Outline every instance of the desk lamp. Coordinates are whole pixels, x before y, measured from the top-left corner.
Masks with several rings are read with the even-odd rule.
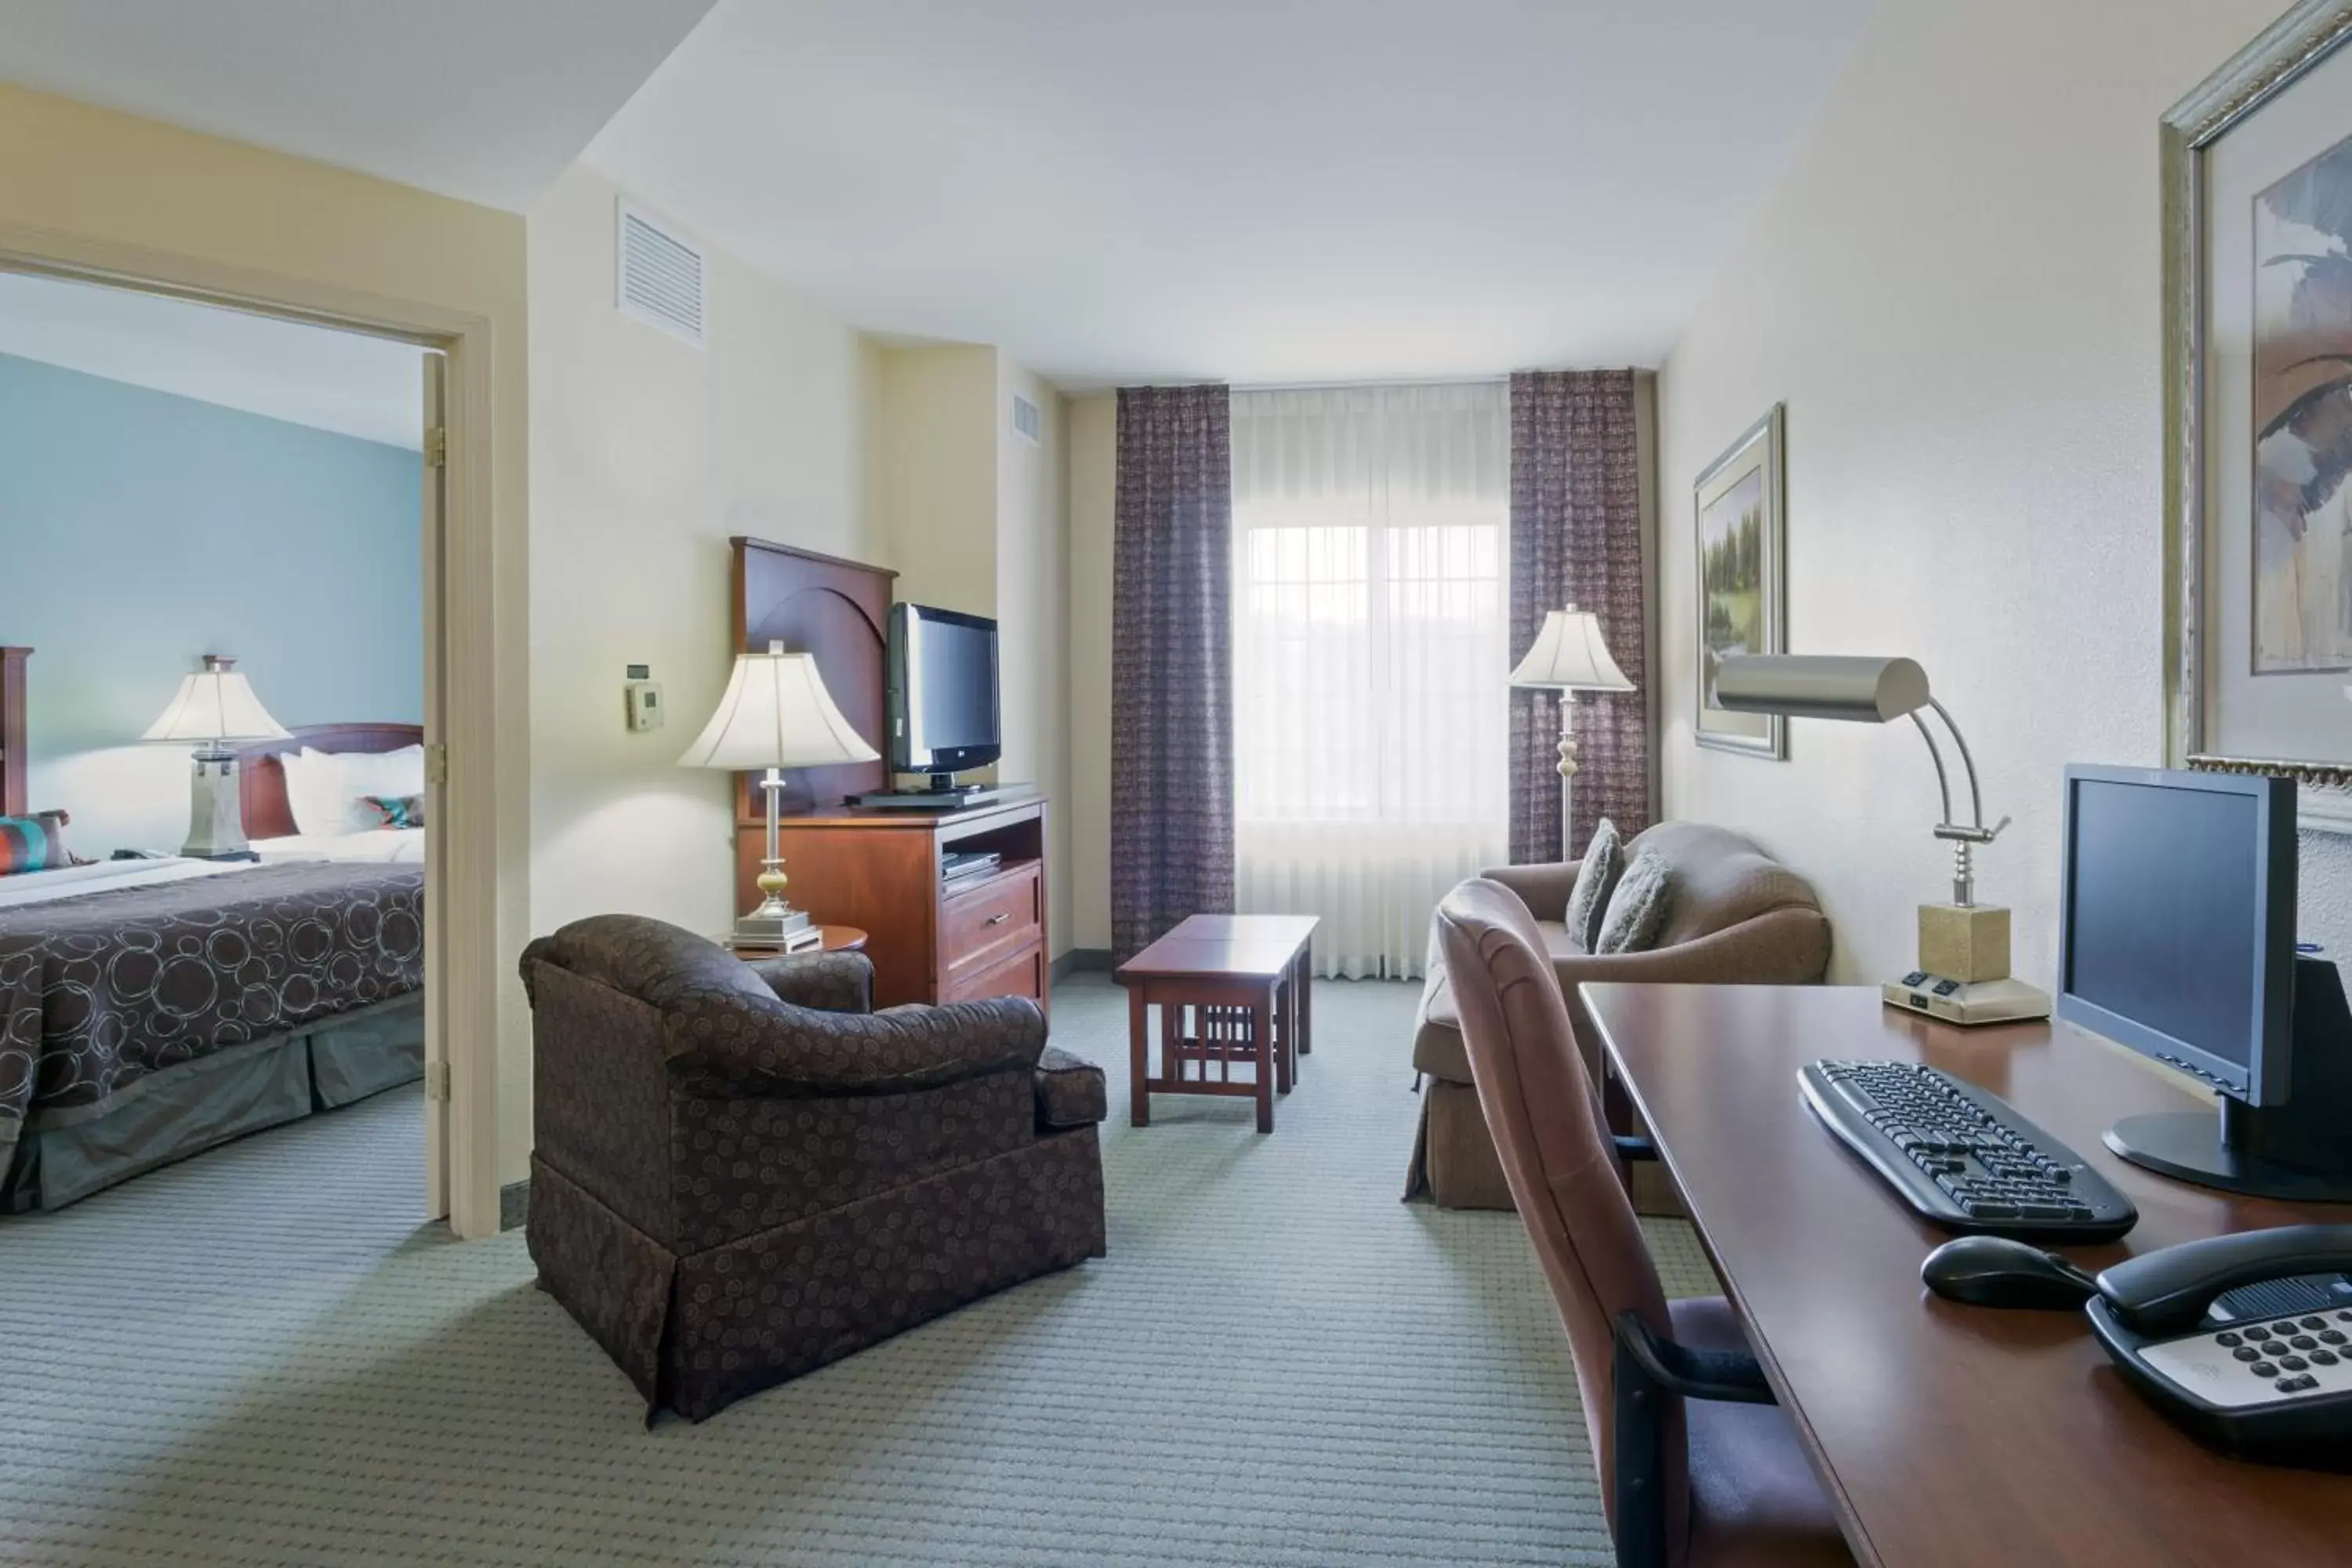
[[[251,858],[243,823],[237,755],[228,748],[231,742],[289,739],[289,734],[259,702],[245,675],[234,669],[234,658],[205,654],[201,670],[185,675],[171,704],[140,739],[152,742],[194,742],[190,829],[180,853],[186,857],[218,859]]]
[[[1580,764],[1572,731],[1575,697],[1578,691],[1630,692],[1636,689],[1622,674],[1607,647],[1595,614],[1572,605],[1549,612],[1533,645],[1507,679],[1513,688],[1559,690],[1560,734],[1557,769],[1561,777],[1561,858],[1573,859],[1578,850],[1571,839],[1570,809],[1573,777]]]
[[[877,761],[878,753],[860,737],[831,699],[811,653],[786,653],[781,641],[772,641],[765,651],[738,653],[728,686],[708,724],[680,759],[680,765],[735,771],[764,770],[765,851],[757,882],[761,902],[735,921],[734,941],[747,946],[783,946],[812,925],[808,913],[789,907],[782,896],[787,881],[779,847],[778,798],[784,785],[782,769]]]
[[[2011,819],[1985,826],[1978,780],[1970,752],[1947,709],[1931,695],[1927,679],[1918,663],[1905,658],[1740,655],[1724,658],[1717,680],[1717,701],[1727,710],[1876,723],[1909,717],[1929,749],[1942,799],[1942,817],[1932,833],[1954,846],[1953,899],[1949,904],[1923,903],[1918,909],[1917,968],[1881,988],[1885,1002],[1954,1023],[1979,1024],[2048,1016],[2052,1007],[2049,994],[2011,976],[2011,910],[1975,902],[1972,856],[1977,846],[1991,843]],[[1972,814],[1969,825],[1956,822],[1946,762],[1922,711],[1933,711],[1949,734],[1964,771]]]

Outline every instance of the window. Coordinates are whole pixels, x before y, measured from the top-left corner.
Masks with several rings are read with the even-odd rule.
[[[1325,973],[1407,975],[1421,972],[1430,908],[1453,882],[1502,858],[1506,834],[1507,619],[1504,573],[1508,482],[1507,389],[1497,384],[1242,393],[1234,395],[1236,803],[1241,908],[1318,914],[1318,958]]]

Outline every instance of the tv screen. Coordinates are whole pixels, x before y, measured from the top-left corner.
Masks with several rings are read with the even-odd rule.
[[[904,603],[893,607],[891,637],[893,766],[903,772],[947,773],[982,766],[998,760],[1001,752],[997,625],[992,619]]]

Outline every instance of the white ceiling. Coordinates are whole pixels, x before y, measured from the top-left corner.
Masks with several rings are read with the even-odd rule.
[[[1156,4],[1024,0],[723,0],[592,143],[586,156],[646,200],[856,325],[887,333],[994,343],[1067,387],[1195,376],[1253,382],[1484,374],[1530,365],[1654,363],[1663,358],[1856,37],[1872,0],[1197,0]]]
[[[422,431],[422,348],[122,289],[0,272],[0,353],[373,441],[418,448]]]
[[[712,0],[0,0],[0,79],[291,153],[487,205],[519,210],[532,202],[707,11]]]

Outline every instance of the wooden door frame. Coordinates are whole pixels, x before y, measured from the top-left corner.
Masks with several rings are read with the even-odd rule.
[[[428,1083],[446,1066],[446,1133],[427,1140],[446,1151],[446,1170],[427,1169],[428,1218],[445,1217],[461,1238],[495,1236],[500,1224],[498,1143],[499,962],[498,922],[501,849],[497,780],[501,731],[520,736],[524,726],[498,723],[496,671],[491,324],[488,316],[162,250],[45,230],[0,219],[0,269],[121,288],[410,343],[445,357],[446,436],[439,580],[424,584],[438,607],[425,618],[440,634],[429,664],[443,674],[425,689],[426,743],[446,748],[445,811],[427,837],[427,1026]]]

